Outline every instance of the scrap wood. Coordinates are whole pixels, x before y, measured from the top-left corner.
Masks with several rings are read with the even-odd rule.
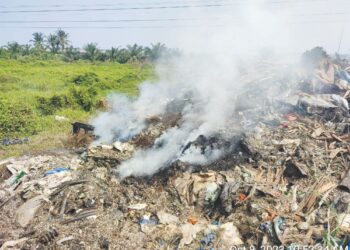
[[[339,153],[344,152],[342,153],[348,152],[348,150],[343,148],[338,148],[331,150],[329,154],[329,158],[332,159],[334,159]]]
[[[62,221],[61,224],[68,224],[72,222],[78,221],[83,219],[89,217],[96,215],[96,211],[92,210],[88,210],[90,211],[85,211],[80,213],[76,216],[73,218],[67,219]]]
[[[324,128],[323,127],[319,127],[315,129],[311,135],[311,137],[316,138],[318,137],[325,132]]]
[[[247,200],[253,196],[256,190],[257,183],[255,182],[248,195],[247,195],[245,200]]]
[[[60,184],[59,186],[55,187],[56,190],[50,194],[50,197],[52,197],[58,194],[62,191],[69,186],[77,185],[82,184],[89,182],[88,180],[75,180],[71,181],[67,181]]]
[[[326,179],[327,178],[321,178],[318,182],[316,181],[310,188],[308,193],[303,200],[299,205],[299,209],[296,211],[300,212],[302,211],[307,214],[308,214],[313,206],[315,205],[317,198],[321,195],[330,190],[335,188],[337,185],[331,181]]]
[[[259,185],[256,187],[256,191],[257,190],[265,194],[265,195],[269,195],[273,197],[274,198],[279,198],[281,195],[281,193],[273,187],[271,186],[265,186],[265,187],[261,185]]]
[[[346,142],[350,141],[350,134],[340,135],[339,136],[334,133],[327,133],[326,136],[322,137],[319,137],[315,139],[321,140],[332,141],[334,140],[340,142]]]
[[[63,202],[62,200],[62,205],[60,211],[60,215],[62,216],[64,214],[66,207],[67,200],[70,194],[70,191],[68,191],[68,192],[64,197]]]
[[[331,137],[332,137],[336,140],[340,142],[345,142],[343,140],[334,133],[330,133]]]
[[[0,204],[0,208],[1,208],[8,203],[11,199],[15,198],[16,194],[13,194]]]
[[[70,241],[76,239],[72,236],[68,236],[68,237],[63,238],[57,241],[57,244],[60,245],[64,243],[65,242]]]

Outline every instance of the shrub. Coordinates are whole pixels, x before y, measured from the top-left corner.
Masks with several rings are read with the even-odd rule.
[[[31,135],[39,132],[39,130],[36,119],[38,119],[37,115],[34,111],[28,104],[24,103],[16,102],[18,103],[12,103],[8,101],[4,100],[0,100],[0,135],[2,138],[9,137],[15,137],[23,135]]]
[[[71,96],[63,94],[59,95],[52,95],[54,96],[48,98],[46,97],[38,97],[37,100],[38,105],[37,106],[38,110],[44,115],[51,115],[55,113],[58,110],[62,108],[70,107],[70,106],[74,105],[74,101]]]
[[[95,73],[91,72],[89,72],[82,75],[79,75],[73,78],[73,83],[75,83],[77,85],[86,85],[90,86],[100,81],[99,80],[98,76]]]
[[[97,91],[95,87],[84,88],[80,88],[76,87],[72,89],[72,95],[75,101],[83,110],[87,111],[91,111],[95,106],[96,101],[95,100],[97,95]]]

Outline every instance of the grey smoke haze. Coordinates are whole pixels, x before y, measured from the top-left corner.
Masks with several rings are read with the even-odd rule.
[[[96,129],[96,134],[100,136],[100,142],[124,141],[141,132],[145,127],[145,119],[149,116],[162,114],[165,110],[168,103],[174,100],[183,100],[186,95],[192,96],[190,102],[184,102],[185,106],[182,111],[182,122],[180,126],[172,128],[162,134],[157,140],[154,147],[144,150],[138,150],[131,159],[124,162],[117,168],[121,179],[130,176],[145,176],[154,174],[160,169],[166,167],[172,162],[177,159],[191,163],[205,164],[218,158],[224,152],[216,151],[200,154],[194,149],[189,150],[182,156],[182,147],[200,135],[208,136],[219,133],[231,127],[230,121],[235,108],[237,96],[241,93],[243,84],[238,72],[242,62],[248,65],[261,57],[261,51],[272,51],[275,58],[287,61],[291,59],[288,55],[299,44],[293,44],[293,40],[288,31],[288,24],[293,18],[286,13],[279,15],[272,15],[272,12],[262,7],[259,1],[255,1],[252,5],[234,6],[233,11],[240,16],[240,22],[227,28],[209,32],[204,29],[197,33],[190,36],[185,33],[177,38],[179,45],[193,48],[193,51],[184,51],[184,55],[166,63],[159,62],[156,69],[160,79],[157,83],[144,83],[140,88],[140,96],[134,100],[116,94],[109,97],[112,107],[111,111],[99,114],[92,122]],[[202,15],[198,11],[195,16]]]
[[[22,0],[1,0],[0,5],[1,11],[10,11],[10,13],[0,13],[0,29],[4,35],[0,37],[0,44],[4,45],[9,41],[17,41],[21,43],[28,43],[33,32],[42,32],[46,34],[53,32],[60,26],[70,34],[70,40],[76,46],[82,47],[88,42],[97,42],[101,48],[107,49],[113,46],[121,46],[134,43],[146,45],[151,43],[162,42],[171,47],[179,47],[189,50],[197,49],[185,41],[194,34],[207,33],[206,39],[211,38],[216,29],[220,29],[224,35],[225,29],[242,24],[242,8],[247,5],[259,3],[270,12],[272,16],[283,16],[288,15],[292,17],[285,27],[290,36],[290,40],[301,46],[295,47],[294,53],[300,53],[305,48],[310,47],[316,44],[325,47],[327,51],[333,52],[337,50],[341,34],[344,27],[343,47],[339,50],[344,53],[350,51],[346,45],[350,43],[350,34],[347,29],[347,24],[350,20],[349,10],[350,2],[346,0],[270,0],[263,1],[251,0],[126,0],[62,0],[58,2],[43,0],[26,1]],[[217,6],[197,8],[179,8],[157,9],[152,7],[166,6],[199,5],[205,4],[213,5],[220,4],[224,6]],[[98,9],[104,8],[108,10],[96,11],[80,11],[22,12],[30,10],[47,10]],[[135,10],[112,11],[107,8],[136,8],[142,8]],[[122,21],[131,19],[140,21],[134,22]],[[94,20],[108,20],[105,22],[94,22]],[[166,19],[177,19],[172,21],[166,21]],[[107,22],[116,19],[118,22]],[[149,6],[151,9],[141,9]],[[205,28],[200,27],[205,24]]]

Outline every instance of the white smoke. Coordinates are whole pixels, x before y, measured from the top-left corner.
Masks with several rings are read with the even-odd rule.
[[[174,100],[181,100],[190,92],[191,102],[184,102],[185,106],[182,112],[182,123],[178,126],[165,131],[150,149],[136,151],[131,159],[124,162],[117,168],[121,178],[131,176],[144,176],[151,175],[170,164],[177,159],[191,163],[205,164],[216,159],[222,155],[221,151],[207,151],[203,154],[192,148],[183,155],[182,148],[189,142],[194,140],[200,135],[209,136],[229,128],[235,108],[236,98],[242,91],[242,83],[239,72],[243,62],[247,65],[254,62],[261,54],[262,50],[274,51],[276,56],[282,51],[286,54],[294,49],[290,41],[290,34],[286,31],[287,27],[288,15],[283,12],[283,17],[261,8],[259,4],[248,4],[250,5],[235,6],[231,9],[235,19],[226,14],[228,28],[208,31],[205,27],[196,34],[191,33],[178,34],[178,44],[182,47],[193,48],[193,51],[187,51],[179,58],[175,58],[170,62],[158,64],[157,70],[160,80],[156,83],[144,83],[140,88],[140,96],[134,100],[120,95],[111,95],[109,99],[113,110],[102,113],[95,118],[92,123],[96,128],[95,132],[102,142],[111,142],[115,140],[125,141],[141,132],[146,126],[145,120],[148,116],[159,115],[164,112],[168,103]],[[193,16],[205,16],[207,13],[187,13]]]

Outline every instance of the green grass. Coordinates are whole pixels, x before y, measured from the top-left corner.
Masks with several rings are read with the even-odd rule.
[[[58,60],[45,61],[35,60],[14,60],[0,59],[0,140],[4,138],[29,137],[33,143],[37,142],[43,145],[32,145],[32,149],[49,148],[51,144],[57,146],[56,136],[68,134],[71,128],[70,123],[74,121],[88,121],[98,110],[98,103],[106,97],[109,93],[118,92],[133,96],[138,94],[138,85],[146,80],[155,78],[153,65],[136,65],[112,63],[99,63],[80,62],[68,63]],[[0,158],[18,154],[26,146],[12,146],[4,147],[0,146]],[[58,122],[53,118],[57,115],[67,117],[69,121]],[[51,133],[55,133],[51,142],[42,143],[44,137],[49,138]]]

